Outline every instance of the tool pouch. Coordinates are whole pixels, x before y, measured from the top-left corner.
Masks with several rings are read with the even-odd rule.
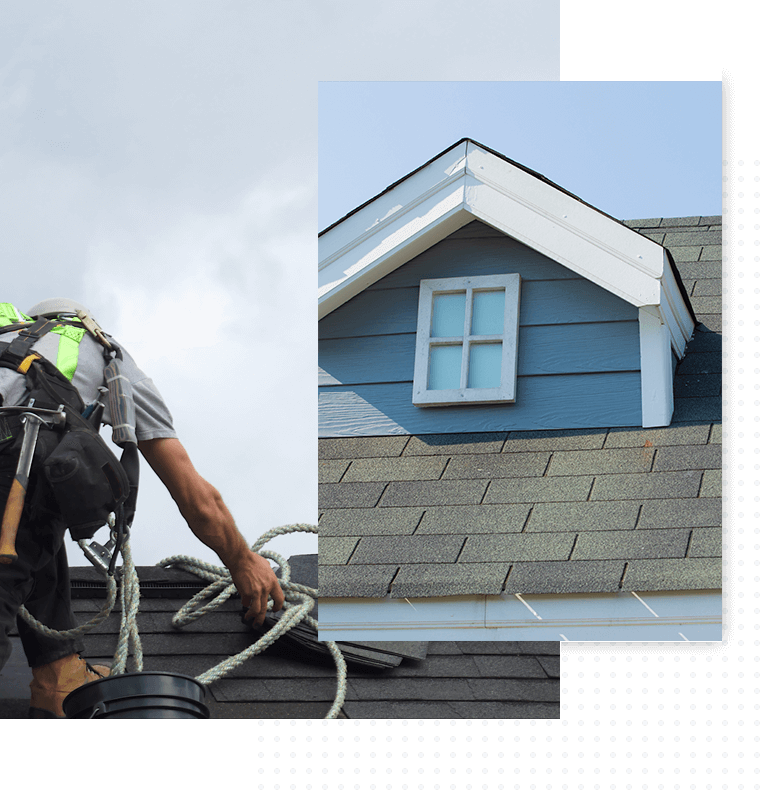
[[[84,405],[77,390],[48,360],[41,358],[32,363],[27,374],[29,395],[38,407],[56,409],[63,403],[67,415],[65,430],[40,430],[31,472],[47,481],[73,540],[89,539],[107,522],[108,516],[124,503],[130,491],[130,485],[124,468],[101,436],[81,415]],[[16,439],[14,450],[20,450],[21,434]]]
[[[110,513],[126,500],[129,493],[129,481],[123,467],[101,437],[90,428],[82,427],[72,427],[65,432],[60,442],[43,463],[43,471],[73,540],[90,539],[98,529],[105,524]]]

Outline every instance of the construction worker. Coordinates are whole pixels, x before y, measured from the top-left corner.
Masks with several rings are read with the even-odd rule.
[[[0,564],[0,671],[10,655],[9,631],[16,625],[32,674],[29,718],[64,718],[62,702],[66,695],[83,684],[108,675],[108,667],[90,666],[80,655],[84,647],[81,641],[62,641],[44,635],[28,626],[16,613],[22,605],[40,622],[57,631],[68,630],[77,626],[71,609],[68,567],[63,539],[67,526],[46,483],[31,474],[15,543],[17,559],[10,564]],[[219,492],[199,474],[173,428],[171,415],[153,383],[122,348],[122,373],[131,381],[135,410],[137,447],[171,494],[190,529],[206,545],[215,551],[229,571],[247,612],[245,618],[260,626],[263,622],[270,595],[274,612],[280,610],[284,602],[282,590],[268,561],[252,551],[238,529]],[[0,303],[0,330],[13,327],[15,331],[0,334],[0,353],[4,351],[21,330],[15,326],[40,318],[63,319],[68,327],[49,332],[34,343],[34,352],[53,362],[68,377],[86,405],[98,401],[103,384],[105,361],[102,347],[94,335],[77,327],[77,310],[90,314],[82,305],[67,299],[49,299],[22,313],[10,303]],[[12,416],[0,416],[0,509],[8,499],[17,469],[19,421]],[[27,403],[29,394],[24,374],[0,366],[0,406],[10,407]],[[108,424],[110,417],[107,407],[102,419]]]

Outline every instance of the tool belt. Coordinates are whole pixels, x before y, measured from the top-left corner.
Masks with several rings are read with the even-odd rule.
[[[74,540],[88,539],[107,522],[109,515],[122,509],[130,494],[130,481],[123,466],[92,424],[81,416],[85,408],[79,392],[51,362],[35,353],[29,353],[31,345],[53,326],[45,327],[42,319],[23,331],[0,355],[0,365],[25,374],[28,393],[27,404],[32,400],[34,408],[56,410],[63,406],[66,417],[62,430],[41,426],[34,451],[31,472],[38,484],[42,479],[53,493],[62,517],[65,521]],[[0,409],[0,453],[17,455],[21,449],[23,429],[20,420],[24,408]]]

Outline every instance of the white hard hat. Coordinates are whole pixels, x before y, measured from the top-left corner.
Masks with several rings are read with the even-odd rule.
[[[43,317],[47,318],[54,317],[64,314],[76,315],[77,310],[82,310],[89,314],[89,310],[81,304],[73,300],[65,298],[52,298],[40,302],[32,307],[26,312],[30,317],[35,318]]]

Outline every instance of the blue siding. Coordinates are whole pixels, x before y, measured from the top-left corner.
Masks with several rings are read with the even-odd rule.
[[[342,436],[572,428],[641,425],[638,314],[636,308],[546,257],[476,221],[436,245],[324,318],[319,324],[320,350],[320,436]],[[514,272],[522,276],[517,403],[483,406],[416,408],[411,403],[419,279]]]

